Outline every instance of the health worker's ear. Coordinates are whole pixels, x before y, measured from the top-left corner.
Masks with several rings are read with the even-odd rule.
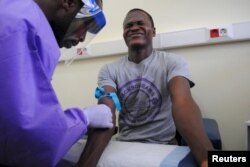
[[[60,0],[63,8],[65,11],[66,12],[72,12],[79,11],[80,9],[83,5],[82,1],[80,0]]]

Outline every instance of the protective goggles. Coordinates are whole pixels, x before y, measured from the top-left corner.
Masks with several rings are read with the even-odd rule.
[[[84,5],[77,14],[75,18],[76,20],[80,21],[81,19],[86,21],[88,25],[87,24],[88,30],[88,32],[93,34],[97,34],[105,25],[106,24],[106,20],[104,15],[101,9],[96,2],[100,2],[101,4],[101,0],[82,0],[84,4]]]
[[[63,49],[62,51],[65,58],[65,64],[69,65],[70,64],[78,57],[80,57],[86,55],[87,48],[89,44],[100,30],[105,26],[106,22],[106,20],[101,8],[98,4],[102,3],[102,1],[100,0],[83,0],[81,1],[85,4],[84,5],[77,14],[71,24],[65,36],[65,40],[69,39],[70,41],[71,36],[82,36],[83,42],[77,43],[79,44],[75,46],[70,49]]]

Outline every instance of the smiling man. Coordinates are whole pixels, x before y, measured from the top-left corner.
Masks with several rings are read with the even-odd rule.
[[[110,92],[117,93],[122,107],[119,117],[119,132],[117,140],[124,141],[165,144],[177,144],[176,137],[176,128],[188,143],[193,153],[202,167],[207,167],[207,151],[214,149],[204,130],[200,111],[191,94],[190,87],[194,86],[186,61],[180,56],[170,53],[153,49],[153,38],[156,34],[156,30],[151,15],[142,9],[132,9],[127,14],[123,23],[123,37],[128,48],[128,54],[115,62],[103,66],[99,73],[98,80],[98,85],[104,88],[106,93]],[[101,154],[112,136],[114,129],[104,130],[95,130],[91,131],[82,159],[85,163],[89,162],[88,167],[94,167],[98,161]],[[99,99],[99,103],[106,104],[112,109],[113,115],[113,122],[115,122],[115,105],[111,98],[104,97]]]

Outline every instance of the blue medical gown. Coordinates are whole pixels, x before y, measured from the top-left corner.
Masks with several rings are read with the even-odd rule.
[[[71,146],[75,142],[87,132],[86,121],[81,109],[73,108],[63,111],[59,103],[51,84],[52,76],[60,55],[60,50],[54,37],[53,33],[45,16],[41,10],[33,0],[1,0],[0,3],[1,8],[0,13],[0,164],[3,164],[18,167],[50,167],[55,166]]]

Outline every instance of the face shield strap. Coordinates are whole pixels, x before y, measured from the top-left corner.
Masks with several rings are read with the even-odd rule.
[[[89,32],[93,34],[97,34],[106,24],[106,20],[104,15],[103,12],[100,12],[98,13],[94,16],[93,17],[92,24],[91,22],[88,29],[88,33]]]
[[[85,4],[84,5],[77,14],[75,18],[78,19],[84,19],[88,20],[91,19],[91,21],[88,26],[88,32],[95,34],[96,34],[105,26],[106,22],[105,16],[104,15],[100,7],[97,5],[96,0],[83,0],[81,1]]]
[[[76,17],[77,18],[81,18],[90,17],[95,15],[101,11],[102,11],[101,8],[97,5],[96,0],[83,0],[81,1],[85,4],[84,5],[77,14]]]

